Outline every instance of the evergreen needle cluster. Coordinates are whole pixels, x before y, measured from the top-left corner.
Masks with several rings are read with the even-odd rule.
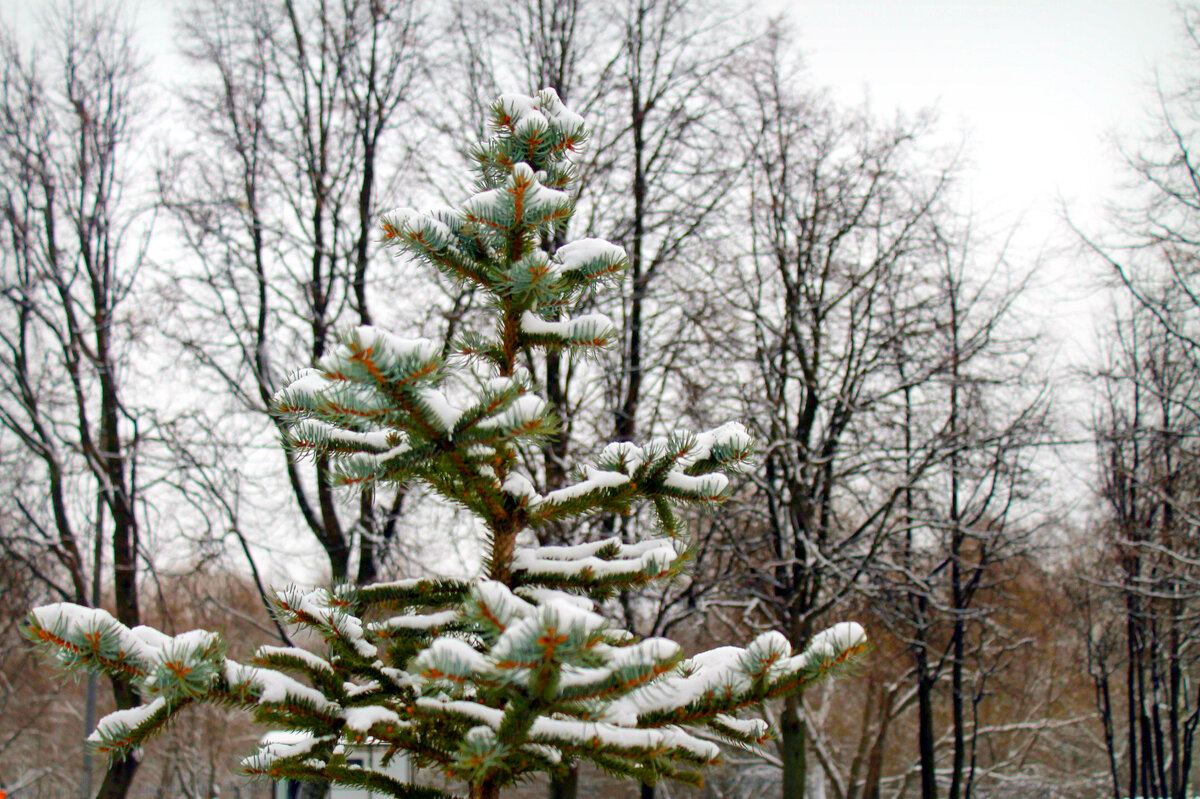
[[[617,333],[603,314],[566,317],[581,295],[618,280],[627,261],[623,249],[604,241],[586,238],[547,252],[573,213],[571,153],[586,139],[586,125],[548,89],[532,97],[505,95],[493,106],[495,137],[475,149],[480,191],[456,208],[422,212],[403,209],[382,216],[385,245],[474,288],[491,299],[495,328],[453,343],[401,338],[369,326],[347,332],[335,352],[293,376],[275,398],[276,410],[290,421],[287,444],[295,451],[329,458],[338,483],[419,482],[480,518],[488,536],[484,573],[475,579],[412,579],[369,585],[276,592],[272,603],[281,621],[320,635],[322,651],[262,645],[246,665],[232,661],[219,634],[199,630],[172,637],[147,627],[127,628],[104,611],[60,603],[33,610],[27,633],[65,665],[113,675],[135,685],[145,704],[106,716],[89,740],[113,758],[128,755],[193,702],[214,702],[249,710],[260,724],[298,734],[263,746],[244,765],[253,774],[355,786],[395,797],[444,797],[442,791],[403,782],[347,759],[347,744],[375,742],[469,786],[470,796],[482,799],[536,772],[558,772],[581,760],[649,784],[665,778],[699,783],[703,768],[720,760],[719,741],[752,746],[770,735],[765,721],[743,717],[757,706],[830,674],[866,648],[863,628],[848,622],[821,633],[797,653],[781,633],[762,634],[745,648],[723,647],[687,658],[677,643],[663,638],[638,639],[597,612],[599,599],[678,574],[689,553],[677,506],[719,502],[727,492],[727,473],[745,465],[753,443],[739,423],[698,434],[679,432],[643,445],[613,442],[579,468],[577,482],[545,493],[520,469],[519,451],[554,434],[557,425],[525,365],[540,351],[580,352],[605,346]],[[523,531],[606,513],[626,513],[637,503],[649,503],[659,524],[658,536],[631,543],[613,538],[575,546],[521,546]]]

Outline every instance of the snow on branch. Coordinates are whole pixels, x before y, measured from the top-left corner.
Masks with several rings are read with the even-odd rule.
[[[278,622],[312,633],[313,647],[259,646],[248,665],[229,659],[222,637],[201,630],[172,637],[147,628],[129,629],[104,611],[55,604],[34,610],[25,633],[62,663],[112,675],[130,683],[145,703],[103,719],[93,739],[114,758],[133,751],[187,706],[200,700],[248,710],[259,723],[294,732],[265,740],[244,767],[256,775],[341,784],[384,795],[429,798],[442,794],[348,762],[345,745],[371,739],[470,784],[473,797],[496,799],[502,786],[585,760],[615,774],[653,783],[665,777],[699,784],[699,769],[719,760],[719,740],[750,747],[770,734],[764,723],[738,714],[836,672],[867,647],[858,624],[835,625],[797,652],[781,633],[766,633],[744,647],[723,647],[686,657],[682,646],[665,638],[639,638],[598,613],[599,601],[615,592],[675,576],[692,554],[676,507],[719,502],[731,492],[730,474],[748,466],[753,441],[737,422],[699,433],[677,431],[643,445],[611,443],[578,469],[576,481],[543,494],[519,467],[558,427],[530,372],[545,353],[591,351],[618,337],[610,318],[600,313],[578,314],[583,294],[618,278],[628,264],[624,249],[600,239],[584,239],[555,248],[575,207],[571,155],[588,136],[584,123],[549,88],[532,96],[505,95],[492,107],[493,137],[473,150],[480,190],[455,208],[397,209],[381,216],[383,245],[481,295],[492,319],[485,332],[466,331],[457,346],[466,357],[442,358],[450,343],[397,336],[370,325],[349,329],[315,366],[294,373],[272,399],[291,452],[322,458],[337,484],[423,482],[440,497],[475,515],[487,536],[485,573],[472,579],[432,578],[318,588],[283,587],[270,598]],[[577,522],[600,513],[628,513],[636,502],[649,503],[665,536],[631,543],[615,538],[572,546],[517,546],[533,527]]]
[[[634,544],[625,544],[615,538],[573,546],[548,546],[516,549],[513,560],[514,577],[522,585],[540,585],[598,590],[604,587],[626,586],[664,578],[674,573],[683,554],[680,543],[672,539],[652,539]]]

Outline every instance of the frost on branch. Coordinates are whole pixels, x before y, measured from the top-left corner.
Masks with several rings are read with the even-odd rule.
[[[697,780],[694,769],[720,759],[714,739],[752,745],[768,735],[761,721],[737,718],[736,713],[819,677],[860,651],[866,641],[859,625],[842,624],[818,636],[804,652],[795,653],[779,634],[765,633],[745,648],[726,647],[685,659],[679,645],[662,637],[637,641],[609,624],[584,597],[546,589],[515,591],[483,577],[465,586],[466,596],[454,611],[399,616],[416,623],[366,623],[368,591],[285,590],[275,597],[276,611],[285,619],[307,618],[324,636],[329,656],[291,647],[260,646],[249,665],[224,658],[225,644],[212,632],[154,637],[94,613],[64,612],[61,605],[37,609],[31,623],[33,637],[67,643],[50,647],[57,652],[100,638],[123,643],[108,656],[128,661],[147,704],[105,717],[91,740],[113,756],[130,752],[194,699],[203,698],[247,708],[262,722],[308,732],[288,745],[273,745],[246,761],[248,770],[273,776],[298,768],[309,774],[326,774],[321,758],[331,756],[336,743],[377,739],[414,753],[417,761],[468,780],[481,777],[480,762],[528,768],[595,756],[618,773]],[[545,548],[541,559],[592,558],[621,546],[608,540],[590,548]],[[163,671],[200,675],[184,691],[158,676]],[[422,585],[414,583],[409,594],[394,594],[394,600],[419,604]],[[651,555],[667,547],[629,546],[625,555]],[[519,557],[533,563],[539,556],[527,551]]]
[[[494,322],[451,343],[399,337],[373,327],[352,328],[316,366],[296,372],[272,400],[286,425],[285,443],[293,457],[322,457],[339,485],[418,482],[477,517],[487,535],[485,572],[472,579],[412,579],[328,589],[282,588],[270,597],[278,620],[320,640],[314,648],[261,645],[244,663],[231,660],[222,637],[202,630],[171,637],[144,627],[128,629],[104,611],[56,604],[33,611],[26,633],[64,665],[107,673],[133,684],[145,704],[104,718],[90,740],[115,758],[133,751],[193,702],[206,701],[243,709],[275,731],[244,764],[248,772],[266,777],[326,781],[393,796],[443,796],[347,761],[345,745],[371,740],[470,786],[471,796],[486,799],[534,772],[558,772],[581,760],[649,784],[667,778],[696,783],[721,754],[720,742],[753,747],[771,733],[754,708],[838,671],[866,648],[865,632],[855,623],[836,625],[798,651],[779,632],[762,634],[744,648],[729,646],[687,657],[679,645],[662,637],[640,640],[602,616],[599,600],[677,576],[693,554],[677,508],[718,503],[731,492],[730,477],[747,468],[753,442],[740,424],[604,446],[561,487],[540,489],[520,458],[559,428],[527,367],[549,352],[586,356],[617,337],[612,321],[601,313],[579,313],[579,300],[620,278],[627,261],[621,247],[587,238],[548,251],[573,211],[571,155],[586,139],[584,122],[547,89],[534,96],[504,95],[493,108],[494,138],[474,150],[481,190],[455,208],[395,211],[382,215],[382,242],[398,256],[473,288],[488,300]],[[518,546],[518,534],[541,526],[571,524],[602,514],[625,513],[639,505],[651,507],[658,527],[636,542],[613,538],[571,546]]]

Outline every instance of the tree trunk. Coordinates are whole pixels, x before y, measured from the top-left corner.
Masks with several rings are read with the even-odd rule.
[[[921,769],[921,799],[937,799],[935,744],[932,695],[933,689],[933,681],[928,668],[924,650],[920,649],[917,654],[918,682],[918,741]]]
[[[550,781],[549,792],[550,799],[576,799],[578,791],[579,764],[572,764],[565,777],[553,776]]]
[[[801,711],[802,691],[785,699],[785,705],[780,724],[781,729],[780,745],[783,768],[783,799],[804,799],[806,778],[806,739],[807,735],[806,722]]]
[[[139,765],[138,757],[134,755],[109,765],[99,789],[95,799],[125,799],[132,784]],[[117,707],[124,709],[138,705],[137,695],[129,685],[114,679],[112,685]]]
[[[499,795],[499,786],[488,780],[481,783],[472,783],[469,787],[468,799],[498,799]]]
[[[953,746],[951,780],[947,799],[957,799],[961,796],[966,748],[965,744],[964,681],[963,669],[965,628],[960,616],[954,623],[954,639],[952,643],[952,657],[951,661]]]
[[[323,799],[329,794],[329,788],[328,784],[309,782],[304,782],[301,786],[297,795],[297,799]]]
[[[881,788],[880,783],[883,776],[883,765],[887,735],[891,720],[895,694],[891,689],[883,692],[881,705],[879,709],[879,727],[867,759],[867,766],[863,786],[863,799],[880,799]]]
[[[962,526],[959,492],[959,474],[961,465],[958,448],[960,444],[959,416],[960,406],[959,392],[960,372],[960,322],[958,310],[958,285],[953,281],[949,281],[951,340],[952,352],[948,431],[953,449],[950,459],[951,587],[951,606],[954,613],[951,664],[952,734],[953,738],[952,761],[948,799],[960,799],[963,772],[965,761],[963,676],[966,627],[963,616],[966,603],[964,595],[962,553],[965,536]]]
[[[125,799],[139,764],[136,758],[129,757],[125,759],[110,765],[95,799]]]
[[[137,581],[137,563],[139,542],[137,522],[130,497],[137,490],[131,475],[127,477],[127,458],[131,457],[119,430],[118,416],[121,408],[113,378],[117,371],[109,350],[109,338],[105,334],[97,338],[98,370],[102,372],[101,411],[102,427],[99,439],[105,483],[106,508],[112,520],[113,576],[115,615],[121,623],[131,628],[141,624]],[[124,799],[132,783],[139,764],[135,755],[110,765],[96,799]],[[129,709],[141,704],[138,695],[128,684],[113,679],[114,698],[117,709]]]

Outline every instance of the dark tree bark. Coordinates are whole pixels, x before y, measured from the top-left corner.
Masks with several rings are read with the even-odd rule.
[[[753,348],[745,374],[753,376],[735,388],[764,453],[761,475],[753,481],[762,530],[739,536],[753,596],[799,648],[827,612],[849,596],[888,537],[904,526],[896,521],[907,490],[943,455],[935,427],[916,437],[909,463],[880,464],[871,442],[886,429],[896,429],[897,399],[906,386],[927,384],[939,365],[920,361],[905,375],[897,372],[897,342],[916,339],[928,329],[916,282],[917,262],[930,256],[927,235],[936,220],[946,173],[925,163],[920,147],[924,124],[881,126],[863,112],[837,110],[824,98],[797,90],[784,38],[775,34],[745,70],[747,151],[750,163],[748,223],[752,237],[750,267],[737,277],[736,303],[751,325],[728,335],[741,349],[732,359]],[[799,795],[807,772],[804,736],[785,734],[780,743],[786,796]],[[859,479],[876,488],[867,492],[852,489]]]
[[[329,348],[334,330],[348,323],[372,324],[370,290],[376,217],[399,176],[400,158],[415,140],[415,128],[401,126],[414,82],[421,76],[422,20],[417,3],[407,0],[335,2],[324,0],[252,0],[233,9],[215,0],[194,0],[183,17],[183,49],[202,75],[199,86],[188,98],[194,116],[207,122],[198,145],[164,173],[159,192],[202,270],[194,298],[202,307],[188,312],[228,330],[222,346],[182,332],[176,334],[185,348],[237,398],[236,408],[263,414],[263,422],[279,423],[265,412],[281,378],[278,363],[316,363]],[[392,550],[406,493],[365,491],[354,515],[335,502],[326,461],[317,458],[312,472],[288,456],[286,471],[294,506],[326,554],[332,579],[368,582],[378,579]]]
[[[1117,321],[1111,364],[1100,374],[1106,402],[1096,423],[1102,494],[1108,513],[1103,529],[1110,567],[1101,562],[1093,579],[1101,586],[1099,599],[1119,611],[1123,658],[1118,661],[1107,630],[1088,632],[1089,656],[1114,781],[1119,764],[1125,766],[1124,789],[1145,795],[1186,796],[1190,779],[1193,739],[1183,731],[1195,728],[1200,706],[1176,674],[1196,661],[1188,640],[1196,634],[1194,604],[1197,579],[1186,519],[1197,518],[1193,489],[1200,479],[1188,465],[1195,462],[1190,442],[1200,426],[1196,401],[1200,387],[1187,344],[1162,323],[1157,314],[1168,308],[1176,315],[1190,309],[1185,298],[1161,296],[1155,312],[1136,304],[1125,318]],[[1121,732],[1113,715],[1109,675],[1119,668],[1123,673],[1125,713]],[[1166,282],[1164,295],[1178,291]]]
[[[114,616],[133,627],[141,622],[138,579],[143,546],[140,511],[150,496],[138,477],[148,423],[130,397],[134,393],[128,357],[137,330],[130,322],[133,287],[149,226],[141,223],[132,199],[142,77],[132,33],[124,27],[118,9],[59,4],[43,32],[48,49],[31,57],[13,31],[4,31],[0,40],[4,64],[0,79],[0,202],[3,230],[0,341],[0,426],[12,434],[28,470],[9,492],[34,535],[18,541],[0,541],[7,556],[25,564],[44,586],[61,597],[84,605],[100,603],[100,586],[111,585]],[[109,766],[97,794],[104,799],[124,798],[138,769],[136,757]],[[115,706],[129,709],[141,701],[130,687],[113,683]],[[99,570],[104,562],[112,569],[106,577]],[[90,763],[84,763],[85,779],[90,780]],[[90,546],[91,564],[81,556]]]
[[[1194,633],[1196,575],[1191,560],[1195,550],[1188,532],[1197,522],[1195,448],[1191,441],[1197,429],[1200,396],[1195,377],[1200,361],[1196,202],[1200,195],[1200,163],[1196,158],[1196,121],[1200,119],[1195,74],[1179,74],[1169,90],[1160,82],[1153,132],[1124,151],[1134,190],[1114,207],[1107,233],[1099,238],[1080,233],[1080,238],[1106,266],[1129,306],[1118,309],[1107,355],[1097,374],[1101,408],[1095,421],[1100,492],[1107,512],[1101,528],[1110,562],[1097,561],[1093,578],[1103,586],[1088,599],[1109,612],[1105,620],[1123,632],[1119,643],[1109,634],[1088,633],[1088,652],[1114,783],[1118,764],[1128,769],[1118,779],[1128,795],[1185,796],[1189,789],[1193,739],[1185,731],[1195,728],[1200,699],[1184,689],[1178,677],[1194,665],[1197,656],[1186,642]],[[1200,17],[1195,7],[1179,11],[1191,54],[1200,51]],[[1126,710],[1119,723],[1112,711],[1118,671]]]

